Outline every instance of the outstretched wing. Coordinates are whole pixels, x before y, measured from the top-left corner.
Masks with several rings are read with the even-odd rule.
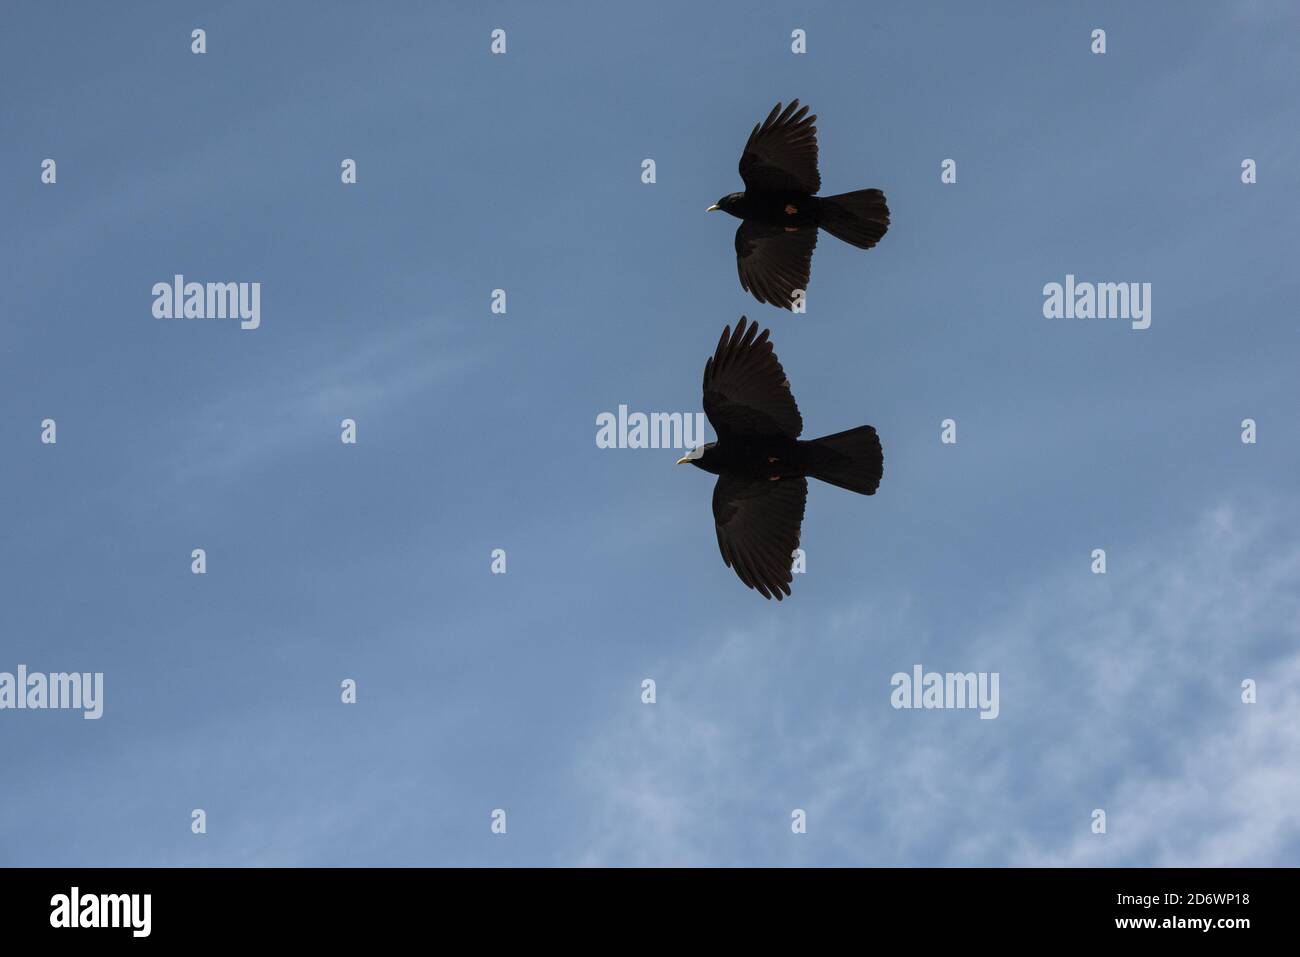
[[[792,311],[794,290],[807,290],[810,277],[811,260],[817,240],[816,226],[791,227],[769,226],[745,219],[738,228],[735,237],[738,274],[742,288],[749,292],[759,301]]]
[[[769,598],[780,600],[791,593],[793,551],[798,548],[807,492],[807,481],[802,477],[773,481],[745,479],[723,474],[716,482],[712,504],[719,547],[725,564],[734,569],[742,582]]]
[[[739,165],[739,172],[748,191],[791,191],[815,194],[821,190],[815,122],[817,115],[807,115],[808,107],[800,107],[796,98],[783,110],[781,102],[775,106],[765,121],[755,126],[745,146]]]
[[[714,354],[706,362],[703,379],[703,404],[705,413],[721,441],[730,435],[764,435],[797,438],[803,429],[802,418],[789,386],[789,382],[768,338],[768,329],[759,334],[757,323],[748,324],[742,315],[733,334],[729,326],[724,329]]]

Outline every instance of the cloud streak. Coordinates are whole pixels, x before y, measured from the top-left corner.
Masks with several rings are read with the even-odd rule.
[[[857,607],[827,619],[820,634],[772,628],[726,637],[701,661],[666,664],[659,672],[659,705],[596,739],[578,761],[595,809],[582,864],[798,864],[815,848],[819,863],[889,865],[1197,865],[1292,864],[1300,831],[1300,596],[1300,523],[1293,508],[1255,503],[1211,508],[1192,527],[1166,540],[1112,549],[1110,575],[1091,576],[1085,561],[1025,585],[1007,613],[972,623],[968,634],[927,646],[925,613],[919,606]],[[1002,714],[997,721],[978,721],[973,711],[896,711],[888,706],[889,675],[914,663],[941,670],[998,670],[1002,676]],[[808,835],[791,835],[788,815],[797,806],[809,811]],[[1259,703],[1242,704],[1239,685],[1245,677],[1258,681]],[[1109,833],[1094,836],[1090,827],[1093,808],[1106,809]],[[878,642],[865,639],[871,632],[895,636]]]

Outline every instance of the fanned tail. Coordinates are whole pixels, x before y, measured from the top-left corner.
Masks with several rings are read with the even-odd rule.
[[[808,445],[806,468],[809,476],[839,487],[865,495],[875,494],[883,475],[883,450],[875,429],[868,424],[860,427],[813,440]]]
[[[870,249],[886,234],[890,221],[889,212],[883,192],[878,189],[868,189],[821,198],[819,225],[828,232],[843,241],[860,248]]]

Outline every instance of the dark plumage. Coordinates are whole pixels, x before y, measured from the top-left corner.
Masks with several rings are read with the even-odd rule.
[[[884,455],[874,427],[865,426],[810,441],[798,440],[804,424],[785,374],[769,340],[769,333],[741,316],[734,333],[726,326],[713,356],[706,361],[703,382],[703,408],[719,440],[694,450],[680,460],[717,475],[712,504],[718,543],[723,558],[745,584],[769,598],[790,595],[792,553],[798,547],[809,476],[867,496],[875,493],[882,476]]]
[[[826,197],[815,196],[821,189],[815,119],[796,99],[783,109],[779,102],[764,121],[753,128],[738,166],[746,191],[723,196],[710,210],[718,209],[744,220],[734,236],[740,285],[760,302],[792,310],[795,290],[807,290],[818,227],[861,249],[871,249],[885,234],[891,221],[883,192],[875,188]]]

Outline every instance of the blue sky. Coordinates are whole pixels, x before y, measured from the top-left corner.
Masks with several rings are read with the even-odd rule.
[[[135,4],[123,7],[14,4],[0,44],[0,244],[0,439],[4,448],[0,670],[104,672],[104,716],[0,710],[0,865],[1300,864],[1300,527],[1295,242],[1300,219],[1295,7],[1260,1],[1187,9],[1183,5],[747,4]],[[779,606],[744,588],[719,559],[709,507],[712,480],[661,450],[598,450],[594,418],[605,410],[698,411],[701,369],[722,328],[745,313],[770,328],[811,436],[874,423],[885,446],[885,480],[874,498],[813,486],[802,532],[809,568]],[[894,214],[889,235],[868,253],[822,236],[803,317],[755,303],[736,283],[731,221],[702,210],[740,185],[735,164],[752,124],[793,96],[817,112],[825,193],[880,186]],[[153,319],[151,285],[179,273],[198,281],[261,281],[261,327]],[[891,709],[890,676],[920,663],[928,670],[999,672],[1001,715]],[[1152,283],[1152,325],[1044,319],[1042,287],[1065,278]],[[358,444],[338,441],[342,418],[357,420]],[[339,183],[342,159],[358,161],[358,184]],[[507,549],[508,574],[490,574],[492,549]],[[189,573],[194,547],[207,549],[207,575]],[[957,420],[957,445],[939,443],[942,419]],[[508,53],[488,53],[495,27],[507,29]],[[508,834],[489,832],[492,809],[507,810]],[[357,680],[358,703],[339,703],[342,679]],[[807,30],[808,53],[790,53],[791,29]],[[507,315],[489,312],[492,289],[507,290]],[[791,834],[791,809],[807,810],[808,833]],[[57,420],[58,444],[40,444],[44,418]],[[190,833],[191,809],[207,811],[207,834]],[[193,28],[207,30],[207,54],[189,52]],[[44,158],[57,160],[57,185],[39,182]],[[1107,810],[1107,834],[1090,833],[1092,809]],[[939,182],[943,159],[957,160],[958,183]],[[1242,159],[1258,162],[1258,183],[1241,184]],[[1258,421],[1258,443],[1239,441],[1245,417]],[[1088,569],[1096,547],[1107,549],[1107,575]],[[1258,704],[1240,702],[1244,678],[1258,682]],[[1096,27],[1108,31],[1105,55],[1088,50]],[[657,704],[640,702],[645,677],[657,681]]]

